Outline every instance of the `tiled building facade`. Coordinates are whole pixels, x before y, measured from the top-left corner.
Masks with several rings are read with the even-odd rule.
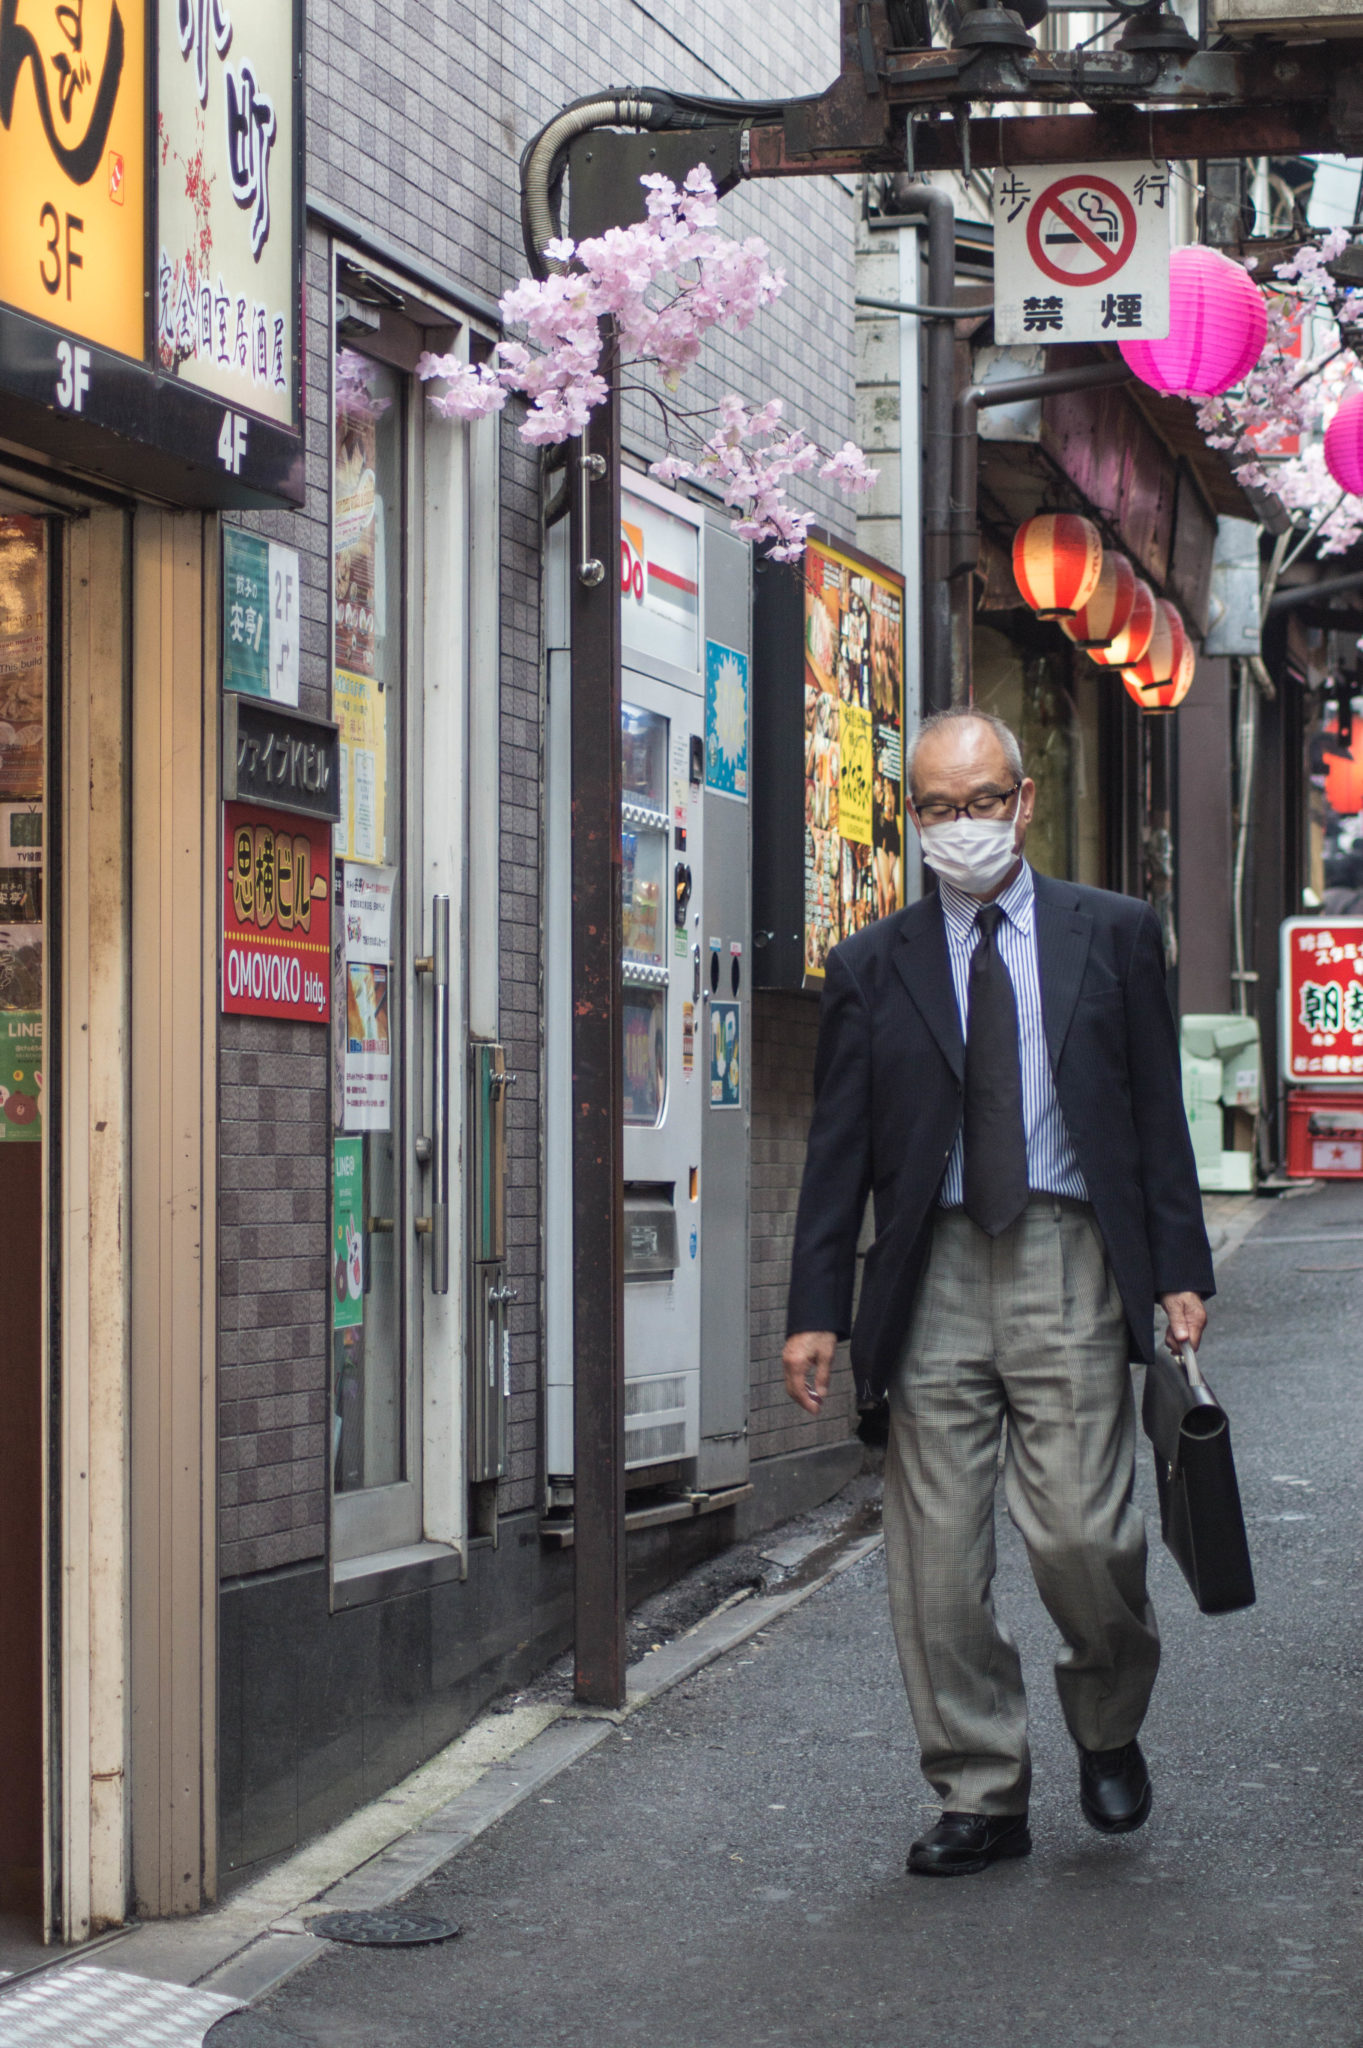
[[[391,1594],[339,1612],[328,1573],[332,1434],[328,1227],[333,1082],[321,1033],[309,1026],[225,1017],[221,1037],[219,1409],[222,1610],[221,1859],[225,1873],[283,1849],[380,1789],[451,1736],[499,1686],[523,1677],[565,1644],[571,1610],[571,1556],[539,1545],[543,1489],[544,634],[541,457],[518,439],[511,410],[499,429],[499,669],[474,665],[469,690],[496,693],[498,748],[497,1031],[518,1081],[508,1100],[507,1282],[512,1288],[507,1469],[496,1496],[500,1543],[477,1546],[465,1582],[395,1583]],[[517,162],[526,142],[557,109],[616,80],[740,99],[787,97],[822,88],[837,71],[837,10],[830,0],[800,0],[793,13],[609,1],[589,10],[309,2],[307,11],[307,504],[298,515],[262,514],[241,521],[300,550],[303,582],[302,708],[325,715],[331,706],[332,266],[343,255],[470,312],[492,333],[496,298],[523,273]],[[698,407],[731,388],[757,401],[779,392],[789,420],[835,448],[853,431],[853,190],[835,179],[742,186],[723,203],[726,232],[763,235],[790,282],[784,296],[744,334],[712,345],[690,384]],[[758,996],[753,1017],[750,1455],[795,1462],[779,1503],[817,1496],[855,1466],[849,1391],[813,1427],[800,1422],[780,1388],[785,1279],[810,1091],[817,1008],[810,996]],[[637,408],[626,415],[626,452],[644,460],[660,452],[655,417]],[[814,491],[813,508],[834,532],[854,533],[853,510]],[[691,1545],[733,1535],[733,1517],[718,1517]]]

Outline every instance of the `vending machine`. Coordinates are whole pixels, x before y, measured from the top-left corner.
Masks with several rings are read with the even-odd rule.
[[[632,474],[625,479],[620,546],[622,629],[622,1016],[624,1085],[626,1466],[632,1486],[667,1485],[696,1493],[741,1484],[747,1475],[749,1046],[748,1034],[749,872],[747,689],[750,619],[749,550],[695,504]],[[548,566],[546,1137],[547,1466],[552,1502],[572,1499],[570,779],[567,532],[552,532]]]

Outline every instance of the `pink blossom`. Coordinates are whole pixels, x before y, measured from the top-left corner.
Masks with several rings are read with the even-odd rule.
[[[506,324],[524,329],[529,341],[499,343],[493,365],[470,366],[451,356],[424,355],[417,374],[446,384],[433,404],[448,417],[475,418],[501,407],[511,392],[530,402],[518,432],[532,445],[551,445],[580,434],[609,391],[600,369],[604,322],[613,321],[625,365],[653,367],[668,394],[675,391],[714,330],[741,331],[784,291],[786,279],[759,237],[736,241],[717,233],[718,199],[709,169],[697,165],[679,188],[661,172],[644,176],[646,219],[577,242],[562,236],[545,245],[553,272],[543,280],[521,279],[499,302]],[[785,495],[785,482],[820,467],[820,477],[849,492],[868,490],[876,474],[851,442],[831,457],[800,433],[779,433],[783,402],[773,398],[753,412],[731,394],[718,406],[720,425],[705,439],[663,401],[669,422],[696,444],[689,455],[672,450],[653,466],[653,474],[670,483],[689,477],[719,490],[744,538],[771,542],[779,559],[800,554],[812,515],[791,510]]]

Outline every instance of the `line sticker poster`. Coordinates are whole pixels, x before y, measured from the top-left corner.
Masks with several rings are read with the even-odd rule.
[[[821,982],[829,952],[841,939],[903,906],[903,584],[897,574],[810,540],[806,548],[804,579],[805,815],[804,966],[806,982]]]

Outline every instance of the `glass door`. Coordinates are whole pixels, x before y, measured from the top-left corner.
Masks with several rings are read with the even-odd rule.
[[[410,406],[406,378],[391,364],[342,344],[335,356],[333,510],[333,712],[340,726],[341,820],[334,834],[332,1308],[334,1549],[336,1557],[367,1555],[417,1540],[421,1526],[419,1429],[420,1319],[413,1306],[420,1284],[411,1085],[419,1021],[408,969],[415,948],[409,899],[410,844],[419,824],[410,792],[421,786],[409,769],[414,740],[405,558],[420,412]]]

